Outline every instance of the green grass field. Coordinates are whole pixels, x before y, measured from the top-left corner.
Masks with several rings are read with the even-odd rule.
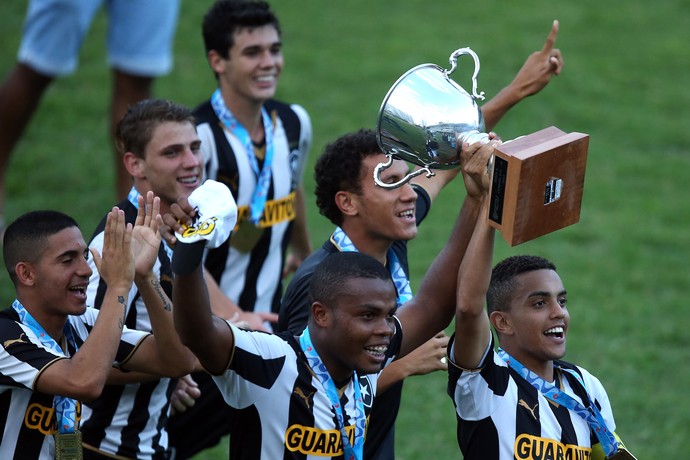
[[[591,135],[583,207],[579,224],[512,248],[498,238],[496,259],[515,253],[535,253],[555,260],[568,290],[572,317],[567,358],[592,370],[607,387],[622,438],[639,459],[680,459],[690,451],[690,401],[684,393],[690,385],[690,333],[690,315],[685,310],[689,291],[690,219],[690,129],[689,49],[690,3],[686,0],[656,2],[583,0],[576,2],[528,0],[520,3],[492,0],[477,3],[404,1],[396,2],[302,0],[298,2],[273,2],[282,22],[286,61],[279,98],[300,103],[310,112],[315,132],[310,166],[325,143],[346,132],[374,125],[382,98],[396,78],[414,65],[430,62],[445,66],[451,51],[469,45],[482,59],[478,87],[490,97],[510,80],[528,54],[542,46],[553,18],[562,22],[557,44],[565,56],[565,71],[540,94],[516,107],[495,130],[506,140],[550,126]],[[110,78],[103,53],[105,18],[101,16],[91,31],[77,73],[52,86],[11,161],[5,213],[9,220],[30,209],[55,208],[76,216],[88,236],[104,212],[114,203],[110,145],[106,133]],[[461,459],[455,438],[455,421],[451,401],[445,393],[446,375],[438,374],[408,379],[397,427],[398,459]],[[193,106],[210,95],[215,83],[204,58],[199,25],[210,1],[186,1],[183,5],[176,41],[176,61],[173,73],[157,82],[156,95]],[[409,250],[414,283],[418,284],[436,252],[441,248],[464,195],[460,181],[444,191]],[[26,1],[3,2],[0,18],[0,77],[14,64]],[[310,199],[308,219],[314,244],[319,245],[331,228]],[[0,302],[8,306],[13,296],[8,278],[1,277]],[[227,458],[225,445],[198,456],[199,460]],[[462,60],[453,78],[466,87],[470,72]],[[310,167],[305,177],[307,193],[314,191]]]

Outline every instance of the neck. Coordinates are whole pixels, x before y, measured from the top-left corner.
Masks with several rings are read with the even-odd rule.
[[[377,239],[373,238],[360,226],[355,222],[353,223],[343,222],[341,228],[352,242],[357,249],[357,250],[378,260],[385,265],[388,251],[392,245],[392,241],[385,239]]]
[[[245,97],[232,93],[221,88],[221,93],[226,106],[249,133],[253,142],[262,142],[264,138],[264,129],[261,111],[264,101],[251,100]]]
[[[330,377],[338,389],[339,389],[346,385],[352,377],[353,373],[353,370],[347,368],[332,357],[328,350],[328,348],[320,339],[319,333],[314,330],[315,328],[309,328],[312,344],[322,362],[326,368]]]
[[[50,337],[58,343],[61,341],[63,334],[64,327],[67,321],[67,315],[60,313],[50,313],[50,309],[35,306],[39,303],[31,301],[26,301],[20,298],[19,300],[24,307],[45,331]]]
[[[554,365],[552,360],[544,361],[534,359],[519,353],[513,353],[509,348],[503,347],[505,351],[519,362],[526,368],[536,374],[544,380],[548,382],[553,382],[554,378]]]

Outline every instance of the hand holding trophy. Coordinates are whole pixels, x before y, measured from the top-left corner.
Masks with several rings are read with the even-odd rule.
[[[469,48],[462,48],[453,52],[449,59],[452,69],[446,70],[434,64],[425,64],[414,67],[400,77],[391,88],[384,99],[379,112],[376,131],[379,145],[390,160],[375,167],[374,182],[382,188],[398,188],[423,172],[429,177],[434,175],[433,169],[449,169],[459,166],[461,146],[465,143],[488,142],[482,113],[476,101],[484,99],[484,93],[477,93],[477,77],[480,67],[478,56]],[[499,147],[487,166],[492,177],[489,223],[500,230],[504,239],[512,246],[579,222],[589,137],[581,133],[566,133],[555,127],[550,127],[511,141],[506,141]],[[464,55],[472,56],[475,65],[472,77],[472,95],[448,77],[457,67],[457,59]],[[394,159],[408,161],[420,167],[398,182],[391,184],[382,183],[380,173],[391,165]]]

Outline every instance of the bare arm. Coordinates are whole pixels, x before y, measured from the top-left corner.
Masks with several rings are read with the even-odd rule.
[[[401,357],[419,346],[449,325],[455,311],[457,288],[457,274],[474,230],[484,198],[489,189],[487,166],[487,162],[499,141],[492,141],[487,144],[478,143],[462,147],[462,170],[467,192],[460,214],[454,226],[449,240],[434,261],[424,277],[417,295],[401,309],[398,316],[403,326],[404,335]]]
[[[106,280],[108,285],[98,317],[87,339],[71,358],[58,360],[46,368],[40,375],[35,386],[36,390],[43,393],[60,395],[88,402],[98,397],[101,393],[114,361],[120,341],[125,315],[127,300],[134,276],[134,260],[131,248],[132,226],[125,224],[124,212],[115,207],[107,215],[102,258],[97,251],[91,250],[100,274]]]
[[[186,346],[195,354],[202,366],[210,372],[216,374],[220,374],[226,369],[234,348],[234,337],[231,329],[226,321],[214,315],[211,310],[209,295],[203,275],[203,267],[201,263],[195,267],[190,267],[183,273],[175,273],[173,287],[173,300],[175,307],[173,311],[174,324],[182,342]],[[186,198],[182,198],[179,202],[171,206],[171,213],[161,217],[166,224],[162,228],[166,241],[174,242],[173,267],[175,271],[175,259],[180,249],[204,252],[204,242],[192,243],[176,243],[174,232],[183,230],[179,222],[191,223],[191,217],[194,213]],[[184,249],[176,246],[184,244],[189,246]]]
[[[486,295],[491,277],[491,271],[495,229],[488,224],[488,200],[486,200],[476,228],[458,273],[458,287],[455,329],[454,354],[454,362],[461,367],[468,369],[474,369],[478,367],[489,342],[491,333],[489,319],[484,307]]]
[[[377,382],[377,391],[379,394],[387,389],[395,383],[413,375],[424,375],[436,371],[447,370],[447,364],[445,361],[446,352],[449,339],[443,331],[402,358],[394,361],[383,370]]]
[[[283,277],[297,270],[302,261],[308,257],[312,251],[312,247],[307,226],[305,197],[303,187],[299,186],[295,191],[296,195],[295,200],[295,220],[293,224],[292,233],[290,241],[290,250],[283,271]]]
[[[204,269],[205,273],[205,279],[209,295],[211,305],[212,313],[221,318],[237,323],[245,324],[248,329],[262,331],[270,332],[264,325],[265,322],[274,323],[278,322],[278,314],[267,312],[256,312],[246,311],[232,301],[221,289],[216,281],[208,271]]]
[[[554,47],[559,27],[558,21],[554,20],[551,30],[542,49],[531,54],[526,60],[510,84],[504,88],[494,97],[481,107],[487,131],[491,132],[508,110],[525,98],[541,91],[549,82],[552,76],[561,74],[564,64],[560,50]]]
[[[163,289],[157,275],[153,270],[161,243],[158,218],[160,211],[160,199],[154,196],[153,192],[148,192],[145,203],[143,197],[138,197],[138,213],[133,231],[135,246],[135,282],[146,307],[154,337],[143,342],[125,366],[129,369],[177,378],[194,370],[195,358],[189,349],[183,346],[174,328],[172,314],[172,303]]]

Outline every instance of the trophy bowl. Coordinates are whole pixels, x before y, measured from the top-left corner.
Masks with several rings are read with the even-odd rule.
[[[378,165],[374,177],[376,184],[385,188],[399,187],[418,175],[426,172],[429,177],[434,174],[432,169],[450,169],[458,166],[460,161],[458,144],[489,140],[485,130],[483,115],[476,101],[484,98],[483,93],[477,94],[476,79],[479,69],[478,56],[470,48],[461,48],[450,55],[451,70],[446,70],[434,64],[423,64],[410,69],[395,82],[386,95],[379,111],[376,128],[377,139],[380,147],[389,158],[388,163]],[[449,77],[457,65],[457,58],[462,55],[471,55],[475,62],[472,95]],[[385,184],[380,179],[380,172],[392,164],[393,158],[407,161],[422,167],[395,184]]]

